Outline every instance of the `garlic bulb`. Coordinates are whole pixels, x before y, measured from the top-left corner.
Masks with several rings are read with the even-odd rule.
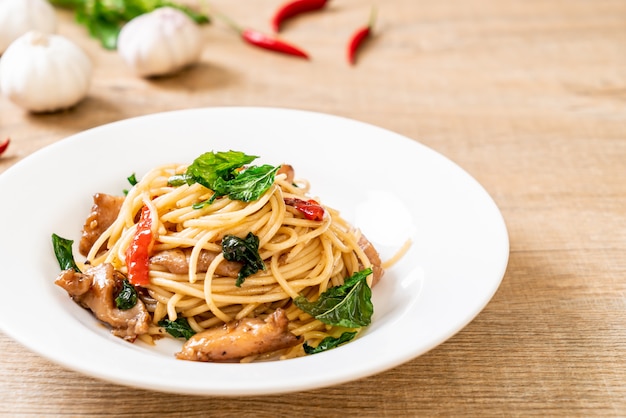
[[[14,41],[7,49],[0,59],[0,91],[10,100],[22,107],[34,112],[46,112],[58,110],[73,106],[86,96],[91,81],[92,63],[88,56],[74,43],[61,35],[47,34],[31,31]]]
[[[0,0],[0,54],[2,54],[11,43],[20,36],[31,30],[36,30],[45,33],[55,33],[57,24],[56,17],[53,7],[45,0]]]
[[[169,7],[162,7],[151,12],[137,17],[126,24],[119,34],[117,46],[118,52],[123,59],[134,71],[138,75],[146,77],[170,74],[198,61],[202,50],[201,32],[197,24],[182,11]]]

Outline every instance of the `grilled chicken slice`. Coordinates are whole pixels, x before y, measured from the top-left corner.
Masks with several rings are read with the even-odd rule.
[[[380,279],[384,274],[384,270],[382,266],[382,262],[380,256],[378,252],[368,239],[362,234],[358,242],[359,246],[364,252],[367,256],[372,264],[372,270],[373,274],[372,287],[377,284]]]
[[[153,255],[150,259],[150,263],[164,267],[171,273],[178,274],[187,274],[189,271],[189,261],[191,253],[191,249],[174,249],[172,250],[164,250]],[[218,266],[216,270],[216,275],[227,277],[237,277],[243,263],[223,260]],[[219,253],[203,249],[200,252],[196,269],[198,273],[207,271],[210,264]]]
[[[86,220],[84,225],[81,239],[79,243],[79,251],[83,256],[87,255],[96,241],[102,234],[116,219],[120,211],[123,202],[125,198],[122,196],[115,196],[102,193],[98,193],[93,196],[93,204],[89,215]]]
[[[91,310],[98,319],[110,325],[114,335],[132,341],[139,335],[147,333],[149,328],[151,317],[143,302],[139,299],[135,306],[127,310],[121,310],[116,307],[115,299],[122,286],[122,281],[125,277],[119,272],[114,269],[113,265],[106,263],[89,269],[84,273],[80,273],[71,269],[65,270],[55,279],[55,284],[65,289],[75,302],[86,308]]]
[[[277,172],[277,174],[285,174],[286,176],[286,181],[292,184],[295,178],[295,172],[293,166],[286,164],[282,164]]]
[[[285,311],[278,309],[264,320],[256,318],[245,318],[227,323],[221,327],[213,328],[194,335],[184,344],[182,350],[175,355],[178,359],[209,362],[231,361],[254,355],[270,352],[294,346],[301,342],[301,338],[294,335],[288,329],[288,321]]]

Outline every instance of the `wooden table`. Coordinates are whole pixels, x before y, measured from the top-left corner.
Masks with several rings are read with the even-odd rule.
[[[304,109],[346,116],[387,128],[414,139],[449,157],[476,178],[494,198],[505,218],[510,237],[510,262],[504,279],[494,298],[477,318],[453,338],[424,355],[385,373],[343,385],[287,395],[229,398],[184,396],[139,390],[102,382],[60,367],[32,353],[4,335],[0,335],[0,415],[59,416],[149,415],[168,416],[393,416],[626,415],[626,2],[619,0],[453,0],[436,2],[397,0],[380,1],[376,35],[365,47],[355,68],[346,64],[344,46],[352,30],[368,20],[371,2],[360,0],[333,1],[326,11],[296,19],[287,26],[284,37],[306,48],[314,58],[306,61],[254,49],[219,22],[204,28],[206,44],[201,64],[172,77],[146,81],[132,75],[115,53],[103,50],[65,11],[59,11],[60,31],[84,48],[94,62],[94,77],[87,99],[74,109],[56,114],[32,115],[0,98],[0,137],[10,136],[14,141],[0,160],[0,172],[41,148],[74,133],[120,119],[169,110],[210,106],[253,105]],[[213,4],[245,25],[269,31],[269,16],[282,0],[242,1],[214,0]]]

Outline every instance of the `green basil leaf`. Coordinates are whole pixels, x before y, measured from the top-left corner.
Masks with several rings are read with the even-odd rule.
[[[188,183],[189,179],[188,175],[183,174],[179,174],[181,175],[174,175],[168,178],[168,180],[167,185],[173,187],[178,187]]]
[[[255,273],[260,270],[265,270],[265,264],[261,258],[258,251],[259,243],[259,238],[250,232],[244,240],[234,235],[227,235],[222,238],[222,252],[226,260],[233,261],[242,262],[243,266],[239,272],[235,285],[239,288],[247,277]]]
[[[84,3],[85,0],[50,0],[50,3],[55,6],[66,8],[73,8],[82,7]]]
[[[198,183],[214,192],[211,198],[207,201],[194,204],[194,208],[199,209],[211,203],[220,196],[227,196],[233,200],[238,200],[246,202],[257,200],[269,189],[274,182],[276,173],[281,168],[268,165],[253,166],[242,169],[245,165],[250,163],[259,157],[248,155],[242,152],[232,150],[227,152],[208,152],[195,159],[193,163],[189,166],[184,175],[171,176],[168,180],[168,184],[174,186],[183,184],[183,180],[189,184]]]
[[[316,301],[310,302],[303,296],[297,297],[294,302],[300,309],[326,324],[346,327],[347,328],[357,328],[369,325],[373,314],[373,305],[371,301],[371,289],[367,284],[366,279],[372,272],[372,268],[368,268],[356,273],[345,281],[343,285],[330,288],[323,292]]]
[[[355,331],[353,332],[346,332],[342,333],[340,337],[335,338],[330,336],[325,338],[315,347],[310,346],[306,343],[303,344],[303,348],[306,354],[314,354],[338,347],[340,345],[350,341],[356,336],[357,332]]]
[[[208,152],[203,154],[194,160],[192,164],[187,168],[186,175],[188,179],[188,183],[196,182],[222,195],[227,193],[220,193],[218,182],[232,180],[236,174],[236,170],[253,161],[259,157],[246,155],[242,152],[234,151],[226,152]]]
[[[185,317],[178,317],[174,322],[168,319],[164,319],[158,322],[158,325],[164,328],[171,335],[175,338],[183,338],[188,340],[190,338],[196,333],[191,327]]]
[[[257,200],[269,189],[274,182],[275,175],[279,168],[268,165],[264,165],[259,167],[254,166],[245,170],[229,181],[224,184],[218,179],[219,188],[222,194],[226,195],[233,200],[238,200],[246,202]]]
[[[115,299],[116,307],[121,310],[127,310],[133,308],[137,304],[138,298],[137,292],[134,286],[125,278],[122,282],[122,288],[118,295]]]
[[[72,269],[77,272],[81,272],[75,262],[72,248],[73,240],[66,239],[59,236],[53,233],[52,236],[52,242],[55,255],[61,269],[62,270]]]
[[[130,185],[133,186],[137,184],[136,174],[134,173],[132,173],[127,179]],[[129,191],[128,189],[124,189],[123,192],[125,196],[127,195]]]
[[[133,186],[137,184],[138,182],[136,177],[136,173],[132,173],[127,179],[131,186]]]
[[[218,197],[227,196],[231,199],[247,202],[259,199],[271,186],[274,182],[276,173],[280,167],[276,167],[268,165],[250,167],[241,169],[246,165],[258,158],[238,151],[230,151],[226,152],[207,152],[195,159],[184,174],[171,176],[168,180],[168,186],[176,187],[186,184],[198,183],[214,192],[210,199],[202,202],[198,202],[193,205],[194,209],[200,209],[213,203]]]
[[[102,47],[108,50],[115,50],[117,46],[117,42],[122,26],[120,23],[112,22],[99,18],[94,18],[89,20],[83,19],[84,20],[89,32],[92,37],[99,40]]]

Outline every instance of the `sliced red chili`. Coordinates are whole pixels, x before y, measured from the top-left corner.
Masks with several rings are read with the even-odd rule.
[[[311,220],[319,221],[323,220],[325,212],[324,208],[317,202],[315,200],[311,199],[307,201],[301,199],[295,198],[284,198],[285,204],[293,207],[304,215],[306,219]]]
[[[281,28],[282,23],[288,19],[303,13],[319,10],[325,7],[329,0],[294,0],[284,4],[277,10],[272,18],[272,25],[275,32],[279,32]]]
[[[2,155],[7,149],[10,143],[10,138],[7,137],[1,144],[0,142],[0,155]]]
[[[150,210],[146,205],[142,209],[140,217],[134,237],[126,252],[126,262],[128,270],[128,278],[131,284],[142,286],[150,283],[149,274],[149,258],[152,247],[154,243],[154,238],[152,232],[152,219],[150,215]]]
[[[347,56],[348,62],[353,66],[356,62],[356,56],[358,51],[363,43],[372,35],[373,27],[375,22],[376,16],[376,9],[372,8],[369,21],[367,25],[356,30],[349,39],[347,51]]]

